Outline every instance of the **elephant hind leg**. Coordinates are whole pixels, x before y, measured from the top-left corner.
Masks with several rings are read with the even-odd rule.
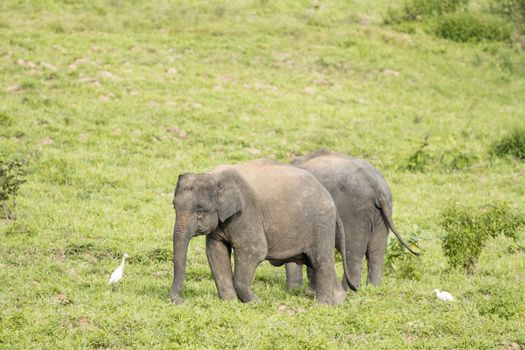
[[[366,235],[362,234],[357,234],[354,232],[350,232],[347,234],[345,234],[346,241],[347,261],[348,272],[350,279],[350,281],[355,288],[360,288],[361,283],[362,263],[367,249],[367,245],[368,241]],[[343,288],[346,290],[349,288],[348,283],[343,275],[342,284]]]
[[[315,283],[315,291],[316,301],[319,303],[333,305],[343,302],[345,298],[345,292],[337,280],[335,269],[332,262],[331,267],[328,261],[327,261],[318,268],[314,268],[313,271]]]
[[[346,293],[338,282],[334,264],[333,253],[331,254],[318,255],[312,256],[308,256],[309,262],[308,266],[311,273],[311,278],[310,280],[312,288],[314,288],[317,303],[333,305],[338,304],[344,301]]]
[[[367,261],[368,274],[367,279],[367,284],[371,284],[377,286],[380,284],[382,275],[383,267],[384,256],[387,242],[388,238],[388,228],[381,222],[375,229],[368,244],[366,255]]]

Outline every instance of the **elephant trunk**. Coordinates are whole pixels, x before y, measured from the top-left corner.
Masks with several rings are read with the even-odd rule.
[[[195,232],[195,225],[190,224],[187,216],[185,217],[177,218],[173,233],[173,254],[174,276],[172,285],[169,297],[171,301],[178,304],[182,302],[182,298],[179,296],[182,287],[185,275],[187,252],[190,240],[193,236]]]

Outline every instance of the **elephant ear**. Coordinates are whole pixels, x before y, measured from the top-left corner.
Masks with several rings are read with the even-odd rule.
[[[240,190],[236,184],[233,180],[223,180],[218,183],[219,190],[218,191],[218,215],[221,222],[223,222],[236,213],[243,209],[245,205],[243,196]]]

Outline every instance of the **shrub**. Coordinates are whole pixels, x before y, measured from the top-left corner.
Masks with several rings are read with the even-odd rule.
[[[466,7],[468,4],[468,0],[410,0],[405,3],[403,10],[404,14],[404,20],[415,20],[421,17],[432,16],[440,16],[447,13],[455,12],[458,8],[462,7]]]
[[[397,239],[390,242],[387,255],[385,261],[385,269],[387,273],[397,278],[400,278],[414,280],[420,280],[422,273],[422,269],[417,257],[409,253]],[[420,251],[424,250],[420,246],[421,239],[417,237],[410,237],[407,242],[410,246],[415,248]]]
[[[440,16],[446,13],[454,12],[462,7],[465,8],[468,4],[468,0],[407,0],[401,8],[389,8],[384,18],[384,22],[387,24],[391,24],[400,23],[406,21],[412,21],[421,19],[424,17]]]
[[[517,23],[523,23],[525,20],[525,0],[494,0],[490,5],[491,12],[498,15],[502,16],[513,21]]]
[[[405,169],[411,172],[424,172],[426,167],[431,160],[431,155],[427,152],[426,148],[428,145],[427,139],[425,139],[415,152],[408,158],[405,165]]]
[[[525,310],[524,297],[520,290],[520,288],[515,286],[504,286],[496,284],[483,286],[476,292],[476,307],[481,315],[494,315],[500,318],[508,320],[517,315],[522,315]]]
[[[484,247],[488,238],[500,235],[504,235],[510,238],[517,239],[517,231],[519,227],[525,223],[523,217],[511,211],[507,203],[503,202],[495,202],[482,209],[477,209],[459,206],[454,204],[447,208],[441,213],[440,226],[445,230],[445,234],[442,240],[442,245],[443,251],[451,267],[456,268],[463,267],[467,272],[472,273]]]
[[[504,137],[500,140],[496,142],[491,146],[490,153],[492,156],[501,157],[511,156],[521,161],[525,161],[525,129],[519,129],[521,130],[516,130],[512,133]]]
[[[27,174],[27,163],[24,159],[7,160],[5,156],[0,155],[0,200],[3,217],[7,219],[16,219],[16,199],[21,185],[26,182],[25,177]]]
[[[2,112],[0,112],[0,126],[4,127],[8,127],[12,125],[13,123],[13,122],[12,118],[8,115]]]
[[[489,16],[475,16],[465,13],[452,13],[443,16],[437,19],[437,23],[434,31],[437,36],[457,42],[467,42],[494,41],[505,41],[510,39],[511,35],[511,27],[505,22],[497,17]]]
[[[469,167],[476,161],[477,161],[477,157],[468,153],[463,152],[458,150],[450,150],[444,152],[441,156],[440,163],[443,167],[449,171],[454,171],[461,170],[465,169]]]
[[[401,170],[405,170],[416,173],[422,173],[431,170],[450,172],[458,171],[466,169],[473,165],[478,159],[478,157],[467,152],[462,151],[460,147],[430,152],[429,147],[429,143],[427,138],[419,146],[400,166]]]

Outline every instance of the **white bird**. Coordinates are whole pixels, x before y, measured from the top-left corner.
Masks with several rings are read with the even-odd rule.
[[[129,257],[127,253],[124,253],[121,263],[118,268],[115,269],[112,274],[109,280],[109,285],[115,284],[121,279],[123,275],[126,258],[128,258]]]
[[[433,292],[435,292],[438,299],[445,301],[453,301],[454,299],[454,297],[449,293],[445,291],[441,291],[438,289],[434,289]]]

